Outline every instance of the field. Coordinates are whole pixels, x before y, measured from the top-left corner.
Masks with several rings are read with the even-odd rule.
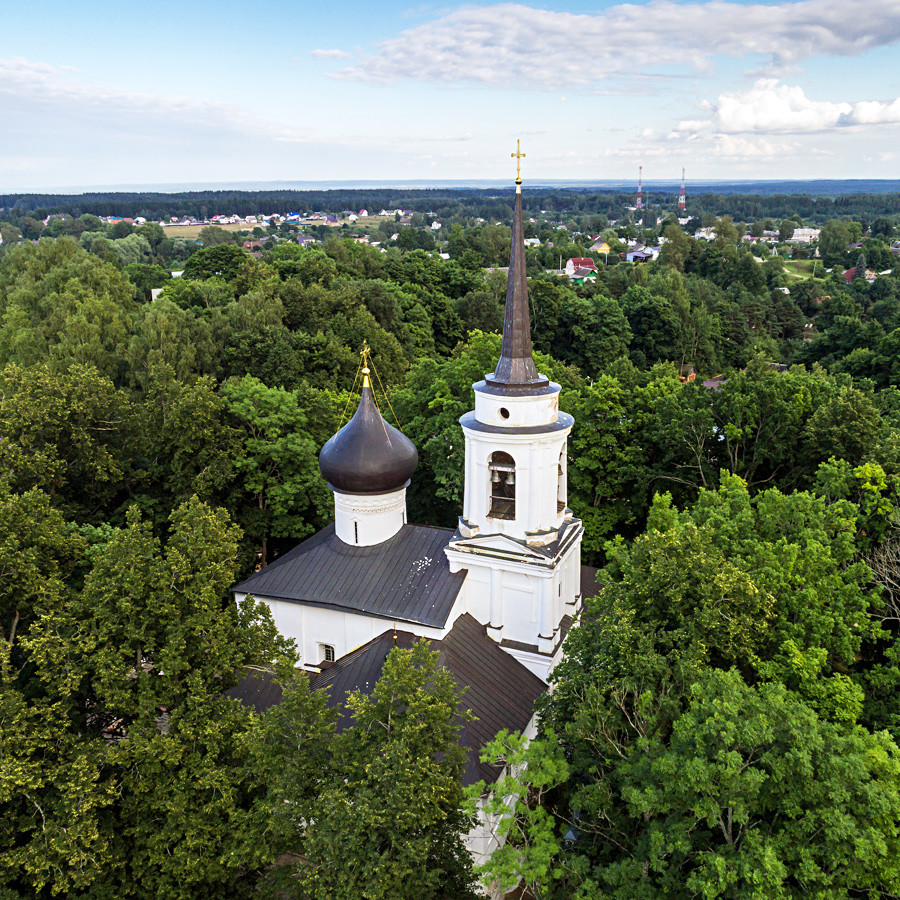
[[[167,238],[177,239],[196,240],[199,236],[200,232],[203,228],[209,226],[201,225],[168,225],[163,227]],[[227,225],[217,226],[231,232],[244,231],[251,231],[254,226],[249,224],[229,224]]]

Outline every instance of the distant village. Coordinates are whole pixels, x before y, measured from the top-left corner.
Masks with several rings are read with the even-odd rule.
[[[288,239],[300,245],[310,245],[321,242],[320,238],[299,232],[304,226],[347,227],[359,222],[393,220],[399,229],[413,225],[414,210],[396,208],[371,213],[366,209],[343,211],[338,215],[327,212],[314,212],[305,216],[297,212],[248,215],[216,214],[206,218],[171,216],[168,221],[158,221],[159,225],[177,236],[178,229],[214,226],[247,229],[279,228],[284,225],[295,226],[299,231]],[[611,253],[621,261],[639,264],[657,259],[667,238],[660,235],[654,243],[644,243],[640,239],[624,237],[615,247],[599,234],[592,236],[588,252],[603,257],[606,264]],[[749,244],[774,250],[779,246],[807,248],[814,259],[818,257],[817,243],[821,228],[800,226],[793,229],[793,233],[784,239],[778,230],[765,229],[759,234],[745,233],[742,240]],[[571,283],[578,285],[595,281],[599,270],[597,260],[592,256],[570,258],[557,269],[547,269],[548,273],[567,277]],[[108,226],[124,223],[137,227],[149,223],[145,217],[100,216],[100,221]],[[356,242],[385,250],[383,244],[398,240],[399,230],[386,242],[374,240],[365,232],[350,233],[349,237]],[[715,226],[697,227],[693,234],[694,239],[710,242],[717,240]],[[242,248],[255,255],[260,254],[264,248],[261,239],[242,240]],[[432,212],[422,214],[429,223],[427,227],[437,236],[443,227]],[[524,240],[526,248],[541,247],[543,242],[537,237],[529,237]],[[864,276],[871,282],[880,274],[890,274],[867,269]],[[900,255],[900,241],[893,241],[889,247],[894,255]],[[676,220],[682,228],[690,223],[690,217],[682,216]],[[854,267],[844,271],[848,282],[856,275]],[[655,222],[646,227],[660,227],[666,220],[657,216]],[[629,212],[641,214],[641,209],[629,206]],[[476,218],[475,225],[485,224],[484,218]],[[449,253],[439,252],[441,258],[450,259]],[[607,227],[616,228],[617,222],[612,219]],[[530,225],[538,225],[538,219],[530,218]],[[548,240],[545,245],[551,249],[554,243]],[[758,262],[763,263],[762,257],[754,257]],[[850,249],[861,246],[857,241]],[[45,219],[46,226],[54,216]]]

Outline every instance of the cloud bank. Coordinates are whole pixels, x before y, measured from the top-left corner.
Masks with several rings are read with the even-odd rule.
[[[596,14],[577,14],[537,9],[513,3],[459,9],[431,22],[408,29],[378,45],[376,52],[333,74],[335,78],[383,83],[412,80],[440,83],[471,83],[488,86],[558,89],[562,84],[601,86],[606,80],[630,75],[640,70],[684,67],[696,71],[709,71],[712,57],[760,57],[782,67],[819,55],[853,56],[900,40],[900,4],[895,0],[814,0],[749,5],[723,0],[683,3],[672,0],[654,0],[644,5],[618,4]]]
[[[760,79],[748,90],[721,94],[713,106],[713,117],[709,120],[689,120],[681,122],[674,130],[682,135],[711,129],[724,134],[810,134],[831,131],[835,129],[896,124],[900,122],[900,98],[890,101],[869,100],[853,102],[816,101],[807,97],[802,87],[782,84],[775,79]]]

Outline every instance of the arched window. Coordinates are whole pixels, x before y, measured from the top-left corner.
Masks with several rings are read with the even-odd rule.
[[[490,483],[490,507],[489,516],[494,518],[511,520],[515,519],[515,463],[511,455],[501,451],[496,451],[491,456],[489,461]]]

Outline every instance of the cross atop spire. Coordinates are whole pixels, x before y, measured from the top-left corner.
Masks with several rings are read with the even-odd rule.
[[[520,195],[522,181],[520,171],[520,167],[521,159],[527,155],[520,151],[520,139],[517,139],[517,152],[509,154],[511,157],[515,157],[517,161],[516,193]]]
[[[369,360],[371,353],[367,340],[364,339],[362,349],[360,353],[362,369],[363,381],[362,388],[371,387],[370,377]]]

